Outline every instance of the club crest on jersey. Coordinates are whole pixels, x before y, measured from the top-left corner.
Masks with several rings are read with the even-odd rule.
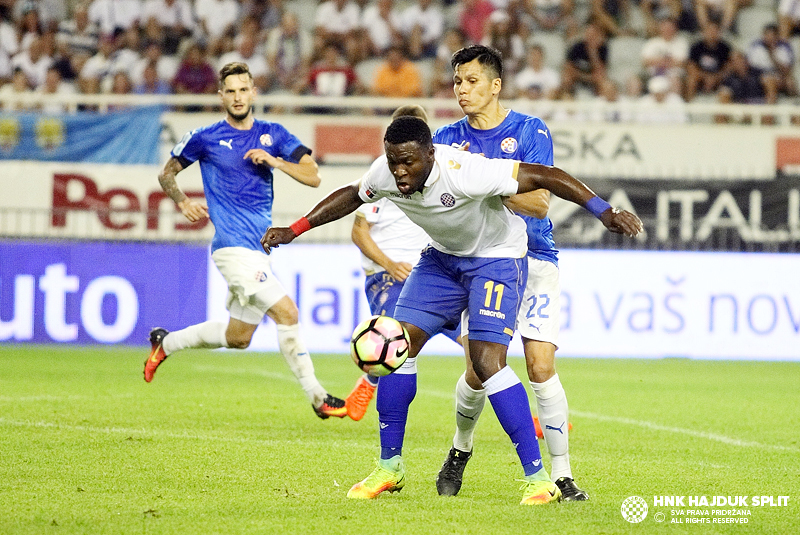
[[[255,275],[255,280],[258,282],[265,282],[268,278],[266,273],[262,271],[258,271]]]
[[[461,168],[461,164],[453,160],[449,160],[448,163],[448,168],[450,169],[457,170]]]
[[[502,140],[501,145],[501,150],[506,153],[510,154],[516,151],[518,147],[518,143],[517,140],[511,137],[509,137]]]
[[[370,189],[368,189],[365,191],[365,195],[369,198],[371,199],[375,197],[375,193]]]
[[[453,195],[449,193],[443,193],[440,198],[441,204],[446,207],[450,207],[454,206],[455,203],[455,199]]]
[[[270,134],[262,134],[260,137],[260,143],[264,146],[270,146],[273,144],[273,140]]]

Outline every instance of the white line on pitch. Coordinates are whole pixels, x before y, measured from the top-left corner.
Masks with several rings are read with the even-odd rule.
[[[570,410],[570,414],[600,421],[610,422],[641,427],[658,431],[662,431],[685,435],[715,441],[734,446],[741,447],[752,447],[764,449],[793,452],[800,452],[800,448],[791,446],[787,446],[771,445],[753,441],[745,441],[713,433],[683,428],[662,425],[647,421],[628,418],[608,416],[594,413],[576,410]]]

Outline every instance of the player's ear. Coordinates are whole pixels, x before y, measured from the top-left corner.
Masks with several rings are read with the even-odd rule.
[[[498,78],[493,79],[492,84],[492,91],[493,95],[497,95],[501,92],[502,86],[502,79],[498,77]]]

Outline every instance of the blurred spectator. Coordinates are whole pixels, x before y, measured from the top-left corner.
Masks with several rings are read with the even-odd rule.
[[[695,8],[695,12],[701,32],[710,21],[716,21],[720,26],[721,33],[736,33],[736,18],[740,0],[696,0]]]
[[[726,76],[732,48],[728,43],[721,38],[719,24],[710,20],[702,31],[702,38],[690,46],[689,59],[687,67],[686,92],[686,101],[692,101],[698,92],[708,94],[715,93],[722,79]]]
[[[681,0],[641,0],[640,7],[645,26],[646,36],[650,38],[658,36],[660,32],[660,23],[665,19],[671,19],[675,21],[676,26],[681,15],[682,7]]]
[[[69,55],[81,54],[90,57],[96,53],[98,46],[98,31],[96,25],[90,22],[88,9],[84,4],[80,4],[76,7],[71,19],[63,20],[59,25],[57,36],[57,41],[64,44]]]
[[[364,91],[351,64],[347,62],[342,53],[336,45],[329,44],[323,50],[322,58],[313,65],[307,79],[296,87],[295,91],[299,93],[309,92],[314,95],[328,97],[336,97],[363,93]]]
[[[631,16],[633,5],[631,0],[591,0],[591,17],[602,31],[608,36],[612,37],[621,36],[633,36],[638,34],[631,24],[632,19]]]
[[[643,124],[683,124],[688,122],[688,116],[685,103],[680,95],[671,90],[671,81],[664,76],[654,76],[647,82],[648,94],[641,97],[636,116],[636,122]]]
[[[145,46],[144,54],[138,60],[131,70],[131,79],[135,87],[143,81],[145,68],[150,64],[154,64],[157,71],[157,75],[160,80],[169,81],[173,80],[177,73],[180,63],[180,59],[174,56],[164,56],[160,44],[151,42]]]
[[[155,62],[149,61],[142,72],[142,81],[134,86],[133,91],[134,94],[153,94],[164,95],[172,93],[172,89],[169,83],[165,80],[159,77],[157,65]]]
[[[11,61],[11,57],[19,51],[19,45],[17,37],[17,33],[11,20],[11,9],[6,6],[0,6],[0,84],[11,80],[12,74]]]
[[[438,45],[433,71],[430,91],[433,96],[439,98],[452,98],[454,93],[453,70],[451,63],[452,56],[454,53],[467,45],[466,40],[462,32],[456,28],[450,28],[445,31],[443,38]]]
[[[259,19],[253,16],[247,16],[241,20],[236,29],[234,37],[232,41],[233,47],[223,51],[227,53],[238,48],[243,40],[251,40],[259,45],[262,43],[264,37]]]
[[[241,40],[236,50],[232,51],[221,56],[218,62],[218,70],[227,63],[236,62],[241,62],[247,64],[253,77],[254,83],[259,91],[266,92],[273,81],[270,76],[270,71],[265,56],[257,50],[257,42],[254,37],[248,36]]]
[[[156,25],[162,35],[162,44],[165,55],[172,55],[178,52],[179,46],[182,39],[190,37],[194,31],[195,25],[192,7],[188,0],[145,0],[142,12],[142,21],[148,28],[148,35],[154,35],[153,25]]]
[[[67,5],[65,0],[17,0],[15,6],[15,15],[18,20],[29,10],[35,10],[37,13],[37,18],[41,25],[42,31],[56,31],[60,22],[67,18]]]
[[[173,88],[175,93],[182,94],[214,94],[217,90],[217,76],[215,70],[207,60],[202,46],[196,43],[192,43],[187,49],[173,81]]]
[[[503,10],[495,10],[489,17],[484,37],[480,44],[497,49],[502,54],[504,72],[510,80],[516,75],[525,59],[525,45],[521,37],[512,31],[511,24],[511,19],[507,12]]]
[[[126,72],[120,71],[113,75],[111,87],[110,92],[114,94],[130,94],[133,88],[131,80]]]
[[[89,20],[98,27],[102,35],[111,35],[118,31],[123,31],[133,26],[137,26],[142,16],[142,5],[140,0],[94,0],[89,7]]]
[[[738,51],[732,51],[730,59],[730,66],[727,76],[721,81],[717,95],[719,103],[763,103],[767,96],[764,80],[758,71],[750,66],[745,55]]]
[[[111,73],[112,61],[112,56],[116,49],[115,38],[109,35],[105,35],[100,38],[98,52],[86,61],[79,73],[78,80],[78,84],[81,92],[89,94],[96,93],[100,91],[102,81]]]
[[[363,59],[364,54],[361,27],[361,9],[356,3],[349,0],[328,0],[318,5],[315,15],[314,37],[315,41],[315,56],[323,56],[323,50],[327,45],[332,44],[344,50],[350,62],[354,63]]]
[[[35,89],[42,85],[45,81],[47,70],[53,63],[53,59],[44,53],[44,44],[41,38],[35,37],[29,44],[28,48],[19,52],[11,60],[11,65],[12,69],[20,68],[25,74],[31,87]]]
[[[48,114],[55,114],[67,112],[70,106],[63,104],[55,103],[46,97],[46,95],[61,95],[74,94],[75,90],[72,85],[63,81],[59,70],[55,67],[50,67],[47,71],[45,81],[35,92],[45,98],[42,98],[41,112]]]
[[[677,87],[682,94],[682,83],[689,54],[689,43],[682,35],[678,34],[676,20],[669,18],[664,18],[659,21],[659,35],[647,40],[641,50],[642,63],[649,79],[655,76],[666,76],[670,81],[672,87]]]
[[[196,0],[195,8],[198,26],[208,42],[207,49],[210,56],[217,56],[223,53],[225,46],[222,40],[235,34],[236,23],[239,17],[239,3],[235,0]]]
[[[141,44],[139,31],[135,28],[128,28],[117,40],[118,46],[112,57],[111,73],[124,72],[130,77],[138,64],[141,60]]]
[[[393,0],[376,0],[362,11],[361,24],[366,40],[367,57],[381,57],[393,45],[403,46],[403,37],[401,32],[402,24],[401,12],[396,7]]]
[[[425,58],[432,58],[436,56],[438,44],[442,37],[445,25],[444,17],[440,6],[432,0],[417,0],[402,12],[402,29],[408,48],[409,56],[414,59]]]
[[[270,71],[277,79],[278,89],[289,91],[307,77],[313,52],[313,38],[309,33],[301,29],[297,15],[290,11],[286,11],[283,16],[280,26],[271,30],[266,43],[266,56]]]
[[[258,21],[260,29],[267,32],[279,26],[283,15],[285,12],[284,0],[245,0],[241,5],[241,18],[253,18]]]
[[[608,46],[603,32],[596,22],[590,20],[585,27],[583,39],[572,45],[567,52],[562,71],[560,97],[573,97],[578,84],[589,87],[595,96],[600,94],[600,90],[607,77]]]
[[[33,40],[42,36],[45,31],[40,21],[39,14],[34,3],[27,1],[19,2],[20,5],[24,6],[18,24],[18,33],[20,36],[20,49],[25,50]]]
[[[473,44],[479,44],[483,39],[488,20],[495,8],[492,3],[487,0],[459,0],[460,6],[459,21],[458,26],[464,35],[468,43]]]
[[[395,45],[390,47],[385,54],[385,60],[376,69],[372,85],[372,94],[377,96],[392,97],[423,97],[422,77],[418,67],[406,57],[403,48]]]
[[[572,39],[578,33],[578,27],[577,22],[574,16],[574,5],[573,0],[529,0],[527,3],[527,9],[533,21],[533,25],[536,30],[548,32],[559,32],[568,39]]]
[[[14,68],[12,75],[11,82],[3,85],[0,89],[0,96],[6,97],[14,95],[30,95],[32,91],[27,77],[21,68]],[[20,100],[15,102],[12,100],[7,109],[21,111],[33,109],[33,105]]]
[[[762,79],[762,84],[765,88],[767,95],[767,103],[776,103],[778,94],[782,93],[791,96],[797,96],[797,84],[792,72],[795,60],[794,53],[789,42],[779,38],[777,24],[768,24],[763,29],[762,38],[753,42],[749,48],[747,55],[749,65],[758,72]]]
[[[526,66],[514,77],[517,96],[533,100],[547,99],[551,100],[556,98],[560,84],[559,74],[553,69],[544,65],[545,56],[543,48],[539,44],[534,44],[528,49]]]
[[[778,7],[779,34],[782,39],[787,39],[800,34],[800,0],[780,0]]]
[[[48,41],[52,40],[54,51],[53,56],[53,67],[59,70],[59,74],[63,80],[71,84],[76,78],[79,71],[83,64],[88,59],[89,55],[85,52],[75,53],[71,53],[67,43],[58,39],[57,34],[47,33]]]

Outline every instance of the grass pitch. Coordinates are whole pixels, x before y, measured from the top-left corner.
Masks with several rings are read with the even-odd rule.
[[[576,481],[590,493],[592,501],[539,507],[519,507],[521,470],[513,450],[487,403],[461,493],[455,498],[438,497],[433,481],[450,444],[454,426],[452,392],[463,367],[461,359],[421,356],[418,396],[412,405],[405,447],[407,485],[402,492],[367,502],[346,500],[347,489],[370,472],[379,453],[375,403],[363,421],[318,420],[280,356],[230,352],[186,352],[168,359],[150,385],[141,379],[146,348],[82,348],[0,345],[0,534],[375,534],[668,533],[797,533],[800,529],[800,365],[792,363],[562,359],[558,366],[571,406],[571,458]],[[685,522],[689,508],[714,512],[706,507],[655,507],[654,496],[719,496],[789,496],[788,506],[747,507],[747,524],[696,524]],[[318,376],[331,393],[346,397],[359,373],[347,356],[314,356]],[[649,516],[639,524],[628,523],[619,512],[622,501],[635,494],[649,502]],[[511,365],[524,378],[524,361],[513,358]],[[655,522],[656,513],[663,513],[665,522]]]

